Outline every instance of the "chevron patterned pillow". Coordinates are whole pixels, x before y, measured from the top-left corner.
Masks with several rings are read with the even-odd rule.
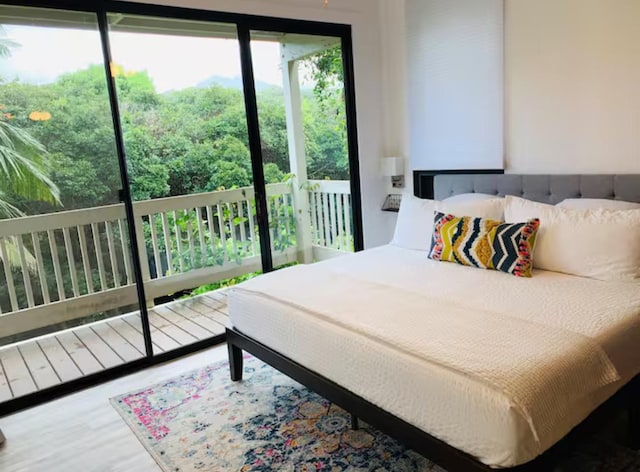
[[[464,216],[460,217],[435,211],[434,227],[429,258],[439,261],[447,261],[480,268],[497,270],[521,277],[531,277],[531,273],[535,240],[540,223],[539,219],[531,219],[524,223],[508,223],[487,219]]]

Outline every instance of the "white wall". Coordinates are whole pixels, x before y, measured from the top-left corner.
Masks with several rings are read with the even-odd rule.
[[[507,167],[510,171],[554,173],[580,172],[585,173],[626,173],[640,172],[640,0],[506,0],[506,61]]]
[[[640,0],[505,0],[505,169],[514,173],[640,173]],[[406,81],[399,81],[384,89],[388,104],[396,104],[396,110],[386,112],[394,116],[399,113],[408,116],[407,100],[411,100]],[[392,19],[387,28],[387,37],[392,38],[386,54],[397,57],[402,51],[406,26],[403,22]],[[408,138],[404,137],[404,151],[408,152]],[[403,3],[403,0],[388,0],[389,4]],[[388,64],[396,60],[383,58]],[[421,162],[413,168],[424,168]]]
[[[381,76],[382,71],[381,60],[380,13],[378,0],[330,0],[328,7],[324,8],[322,0],[150,0],[139,2],[184,7],[308,20],[352,24],[355,74],[355,88],[358,117],[357,121],[359,141],[360,173],[362,188],[362,199],[365,247],[371,247],[387,243],[392,236],[394,220],[388,213],[380,210],[388,189],[386,179],[379,175],[379,160],[384,154],[382,119],[383,112]]]

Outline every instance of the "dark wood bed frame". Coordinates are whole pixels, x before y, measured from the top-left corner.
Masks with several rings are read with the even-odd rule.
[[[320,375],[235,329],[231,328],[226,331],[232,381],[241,381],[243,368],[243,351],[250,353],[315,392],[352,414],[352,425],[357,428],[357,417],[361,419],[451,472],[485,472],[498,470],[506,472],[550,472],[559,461],[566,457],[567,453],[577,442],[600,428],[614,417],[627,412],[629,446],[640,450],[640,375],[635,377],[592,413],[559,442],[539,457],[525,464],[510,468],[494,469],[480,462],[470,455],[451,446]],[[434,176],[441,174],[503,174],[501,169],[484,170],[458,170],[414,171],[414,193],[420,198],[434,198]]]
[[[236,382],[242,379],[243,367],[243,350],[251,354],[347,411],[355,418],[359,418],[444,468],[449,472],[485,472],[497,470],[480,462],[472,456],[453,447],[399,418],[326,378],[310,370],[294,361],[233,328],[226,330],[231,379]],[[628,417],[629,446],[640,449],[640,374],[627,384],[572,431],[562,440],[538,458],[526,464],[510,468],[496,469],[506,472],[548,472],[553,470],[554,466],[576,442],[603,425],[614,416],[626,409]]]

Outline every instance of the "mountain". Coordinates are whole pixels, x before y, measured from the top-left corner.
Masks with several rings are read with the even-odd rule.
[[[242,90],[243,86],[242,78],[238,76],[233,78],[218,76],[212,76],[200,82],[195,86],[198,88],[207,88],[215,84],[225,88],[230,88]],[[256,91],[261,91],[267,89],[276,87],[281,89],[281,87],[271,84],[257,80],[256,83]]]

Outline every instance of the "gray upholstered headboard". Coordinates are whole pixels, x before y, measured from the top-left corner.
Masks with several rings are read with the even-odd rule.
[[[530,200],[546,203],[555,204],[567,198],[600,198],[621,200],[640,203],[640,174],[610,175],[597,174],[593,175],[531,175],[513,174],[493,175],[467,174],[449,175],[444,174],[434,176],[434,197],[440,200],[453,195],[464,193],[483,193],[501,196],[508,195],[521,196]]]

